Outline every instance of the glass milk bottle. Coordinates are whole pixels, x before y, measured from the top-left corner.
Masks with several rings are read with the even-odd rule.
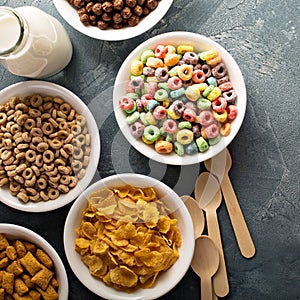
[[[8,7],[0,6],[0,63],[8,70],[15,75],[32,78],[43,78],[48,77],[57,73],[67,66],[72,56],[72,44],[66,31],[60,22],[50,15],[35,7],[31,6],[26,6],[13,9]]]

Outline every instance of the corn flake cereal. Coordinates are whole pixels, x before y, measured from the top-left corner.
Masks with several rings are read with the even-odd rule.
[[[159,198],[153,187],[139,188],[127,185],[112,189],[104,188],[91,193],[88,197],[88,206],[83,213],[80,226],[76,229],[77,235],[75,242],[75,249],[81,256],[83,263],[87,265],[92,275],[103,280],[107,285],[123,291],[130,292],[138,288],[149,288],[154,285],[159,274],[168,269],[175,263],[179,256],[178,249],[181,245],[182,241],[180,233],[177,227],[177,220],[172,217],[169,210]]]

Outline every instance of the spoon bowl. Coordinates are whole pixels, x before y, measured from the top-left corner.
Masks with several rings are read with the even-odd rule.
[[[210,237],[206,236],[201,236],[196,239],[195,244],[195,248],[194,255],[192,261],[191,266],[193,270],[201,279],[201,300],[212,300],[213,296],[212,286],[212,282],[211,277],[217,272],[219,265],[219,253],[218,249],[213,241]]]
[[[193,222],[194,228],[195,239],[201,235],[202,235],[204,229],[205,223],[204,215],[202,210],[196,200],[190,196],[186,195],[184,195],[180,197],[184,202],[191,216]]]

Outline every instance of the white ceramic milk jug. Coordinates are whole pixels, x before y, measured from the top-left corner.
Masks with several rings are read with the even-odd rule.
[[[60,22],[53,17],[38,8],[31,6],[26,6],[13,9],[11,8],[2,6],[0,9],[0,61],[3,66],[12,73],[16,75],[32,78],[43,78],[48,77],[57,73],[67,66],[72,56],[72,44],[66,31]]]

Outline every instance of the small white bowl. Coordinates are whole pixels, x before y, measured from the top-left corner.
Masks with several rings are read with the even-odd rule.
[[[190,265],[194,250],[194,232],[192,220],[188,211],[180,197],[169,187],[163,183],[153,178],[144,175],[134,174],[120,174],[107,177],[93,184],[79,196],[72,206],[67,217],[64,230],[64,246],[67,258],[73,271],[80,281],[90,290],[102,298],[113,300],[146,300],[155,299],[165,294],[173,288],[183,277],[187,271]],[[174,217],[178,219],[177,225],[182,237],[182,245],[179,249],[179,258],[172,267],[160,275],[153,287],[149,289],[139,289],[129,294],[125,292],[118,291],[113,288],[106,285],[100,280],[95,278],[90,274],[87,266],[81,261],[81,257],[75,250],[75,240],[77,236],[75,229],[79,227],[81,222],[81,216],[87,205],[87,198],[90,193],[103,187],[111,188],[125,185],[131,185],[137,187],[153,187],[156,191],[159,198],[170,208],[173,213]]]
[[[113,99],[114,111],[117,122],[123,134],[128,141],[135,149],[149,158],[164,164],[177,165],[188,165],[201,162],[211,158],[227,147],[237,134],[243,121],[246,109],[247,100],[245,83],[239,67],[231,55],[220,45],[209,38],[195,33],[187,32],[169,32],[154,37],[147,40],[134,49],[125,60],[120,68],[115,81],[113,95]],[[125,119],[126,115],[119,106],[119,99],[126,94],[126,86],[130,77],[130,68],[131,64],[135,59],[139,59],[142,52],[147,49],[154,49],[158,44],[169,45],[173,45],[176,47],[181,44],[189,44],[193,46],[196,52],[214,49],[218,52],[227,68],[229,77],[234,89],[237,94],[237,100],[238,114],[236,118],[232,123],[231,133],[227,136],[221,138],[220,142],[213,146],[210,146],[208,151],[191,155],[178,156],[174,151],[169,154],[159,154],[155,151],[154,146],[143,143],[141,139],[135,139],[130,132],[130,129]]]
[[[91,135],[91,151],[89,164],[86,169],[86,173],[84,177],[78,181],[77,185],[66,194],[62,194],[55,200],[44,201],[23,203],[10,193],[9,188],[0,188],[0,201],[9,206],[22,211],[35,212],[41,212],[54,210],[68,204],[76,198],[90,183],[97,169],[100,155],[100,139],[98,127],[92,114],[88,108],[82,100],[72,92],[65,88],[57,84],[45,81],[31,80],[33,81],[26,81],[14,84],[7,87],[0,91],[0,104],[6,103],[12,96],[18,96],[22,97],[35,94],[39,94],[43,96],[55,96],[60,97],[70,104],[75,110],[86,118],[89,132]]]
[[[80,32],[90,37],[101,40],[113,41],[117,41],[129,39],[137,36],[145,32],[150,29],[158,23],[163,17],[167,12],[172,4],[173,0],[163,0],[159,1],[158,7],[147,16],[143,17],[137,25],[133,27],[127,26],[120,29],[115,29],[109,28],[105,30],[101,30],[96,26],[87,26],[83,25],[78,16],[77,9],[72,6],[65,0],[53,0],[55,6],[58,11],[65,20],[68,23],[75,29]]]
[[[59,300],[68,300],[68,280],[65,268],[62,261],[60,257],[56,251],[46,240],[36,233],[31,230],[21,226],[17,225],[4,223],[0,223],[0,233],[3,233],[7,238],[12,240],[16,239],[23,240],[34,243],[36,245],[47,253],[53,261],[58,282],[59,282],[59,287],[58,292],[59,296]]]

